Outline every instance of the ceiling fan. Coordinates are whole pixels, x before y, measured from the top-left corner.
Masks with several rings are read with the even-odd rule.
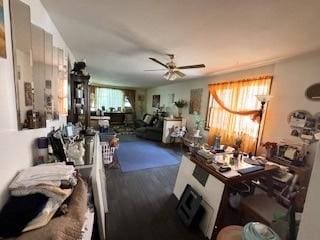
[[[203,68],[206,66],[203,64],[190,65],[184,66],[179,66],[181,67],[176,66],[174,59],[174,54],[165,54],[169,56],[170,60],[169,62],[165,64],[158,60],[154,58],[150,57],[149,59],[165,67],[165,69],[161,69],[147,70],[144,71],[158,71],[169,70],[162,76],[166,79],[172,81],[176,80],[178,78],[182,78],[187,75],[180,71],[178,70],[185,69],[199,68]]]

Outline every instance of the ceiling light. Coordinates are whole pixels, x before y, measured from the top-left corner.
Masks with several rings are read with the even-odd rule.
[[[177,79],[178,77],[179,79],[179,75],[173,71],[168,71],[168,72],[163,75],[163,76],[166,80],[173,81]]]

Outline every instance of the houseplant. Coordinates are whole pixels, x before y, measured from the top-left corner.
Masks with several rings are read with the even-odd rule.
[[[187,102],[185,100],[179,99],[179,100],[174,102],[174,104],[178,109],[178,114],[180,118],[182,113],[182,111],[181,113],[183,107],[184,108],[187,104]]]
[[[200,132],[203,127],[204,121],[200,114],[198,112],[194,112],[194,120],[195,130],[196,130],[194,135],[196,136],[200,136]]]

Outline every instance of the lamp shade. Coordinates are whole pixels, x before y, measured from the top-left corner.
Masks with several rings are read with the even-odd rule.
[[[178,77],[179,79],[179,75],[174,71],[168,71],[168,72],[163,75],[163,76],[166,80],[173,81],[177,79]]]
[[[267,95],[256,95],[257,100],[262,103],[264,103],[269,102],[272,97],[273,96]]]

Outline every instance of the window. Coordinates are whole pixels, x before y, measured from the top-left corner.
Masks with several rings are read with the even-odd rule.
[[[232,82],[227,82],[209,85],[210,94],[209,95],[209,101],[207,115],[207,128],[209,128],[209,143],[213,143],[215,136],[221,136],[222,144],[233,145],[238,137],[242,139],[242,150],[249,152],[254,152],[258,135],[259,127],[259,123],[251,119],[259,113],[261,106],[255,95],[264,95],[269,94],[270,86],[272,78],[268,76],[256,79],[243,80]]]
[[[95,107],[98,109],[102,109],[103,105],[108,112],[110,108],[118,109],[118,107],[122,107],[120,108],[123,109],[125,105],[125,98],[124,93],[123,91],[118,89],[105,88],[101,88],[97,87],[95,91]]]
[[[127,96],[125,96],[124,103],[125,108],[132,108],[132,106]]]

